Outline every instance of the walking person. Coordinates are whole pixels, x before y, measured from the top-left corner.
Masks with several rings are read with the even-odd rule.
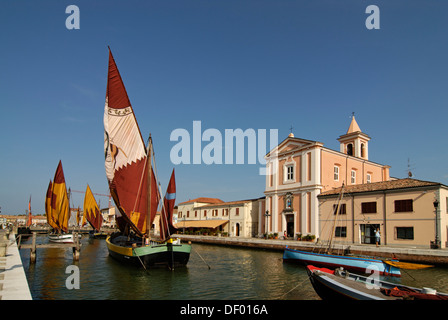
[[[375,237],[376,245],[378,248],[380,241],[380,232],[378,227],[375,232]]]

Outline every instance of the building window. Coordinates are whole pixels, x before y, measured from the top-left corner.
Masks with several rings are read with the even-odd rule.
[[[207,215],[207,210],[204,210],[204,217],[208,216]]]
[[[346,214],[346,205],[345,203],[343,204],[339,204],[339,213],[337,214]],[[334,204],[333,207],[333,213],[335,216],[336,212],[337,204]]]
[[[334,181],[339,181],[339,166],[334,166]]]
[[[288,165],[285,167],[286,179],[284,180],[289,181],[294,181],[294,165]]]
[[[187,213],[186,217],[189,218],[189,211],[187,211]]]
[[[397,239],[410,240],[414,240],[414,228],[412,227],[396,227],[396,235]]]
[[[182,218],[182,212],[178,212],[178,217],[181,218]]]
[[[413,212],[413,200],[411,199],[407,199],[405,200],[395,200],[394,202],[395,212]]]
[[[236,216],[239,216],[239,208],[236,208]]]
[[[371,174],[368,173],[367,176],[367,183],[371,183],[372,182],[371,178]]]
[[[347,236],[347,227],[343,226],[345,227],[336,227],[335,230],[335,237],[339,237],[346,238]]]
[[[355,170],[351,170],[351,184],[356,184],[356,172]]]
[[[377,213],[377,203],[375,202],[363,202],[365,203],[361,203],[361,207],[363,215],[364,214],[373,213]]]
[[[195,209],[195,217],[197,217],[197,211]]]
[[[365,158],[365,147],[364,143],[361,143],[361,158]]]

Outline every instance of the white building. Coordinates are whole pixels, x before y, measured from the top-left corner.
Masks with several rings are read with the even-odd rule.
[[[259,218],[264,211],[264,197],[259,199],[253,199],[237,201],[225,202],[219,199],[213,198],[198,198],[178,204],[178,214],[177,227],[180,231],[184,229],[193,230],[207,229],[213,232],[221,232],[230,236],[245,237],[252,237],[256,236],[260,233],[259,226]]]

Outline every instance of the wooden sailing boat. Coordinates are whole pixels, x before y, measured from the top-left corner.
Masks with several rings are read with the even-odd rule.
[[[30,228],[32,224],[32,220],[31,201],[31,195],[30,197],[28,207],[28,211],[27,215],[26,222],[25,226],[18,227],[17,233],[21,236],[21,239],[27,239],[31,236],[31,232]]]
[[[401,275],[400,269],[422,269],[432,267],[431,265],[418,264],[398,261],[397,259],[384,259],[377,257],[364,256],[348,254],[335,254],[332,249],[332,245],[333,237],[335,233],[336,223],[339,213],[340,202],[342,201],[344,194],[344,185],[343,183],[335,210],[335,216],[328,246],[325,248],[324,252],[307,252],[286,247],[284,251],[283,261],[298,262],[308,265],[313,265],[319,267],[323,267],[332,269],[342,267],[352,272],[365,273],[369,270],[379,272],[380,275],[395,276],[400,277]]]
[[[53,181],[50,181],[47,191],[45,205],[47,220],[48,223],[53,229],[49,235],[49,240],[53,242],[64,243],[73,243],[73,234],[69,233],[68,226],[68,222],[70,217],[69,200],[61,160],[59,162]]]
[[[101,232],[101,228],[103,223],[103,218],[99,208],[91,190],[87,184],[84,200],[83,215],[82,219],[81,226],[83,226],[88,222],[93,229],[89,234],[90,238],[104,239],[107,237],[107,233]]]
[[[325,300],[448,300],[448,294],[439,292],[431,288],[424,287],[422,288],[416,288],[382,280],[351,273],[341,268],[333,270],[307,265],[307,272],[312,285],[318,295]]]
[[[111,256],[122,261],[131,262],[145,267],[164,266],[171,268],[186,265],[189,259],[191,246],[173,241],[169,234],[175,230],[170,227],[170,207],[163,205],[160,218],[164,223],[160,241],[151,241],[151,227],[155,218],[160,198],[160,194],[153,166],[153,148],[151,137],[146,147],[137,123],[130,101],[110,49],[107,88],[104,116],[105,138],[105,166],[111,194],[118,209],[116,220],[119,230],[106,239],[108,249]]]

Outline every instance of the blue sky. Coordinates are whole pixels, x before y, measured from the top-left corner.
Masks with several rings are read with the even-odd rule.
[[[33,213],[44,214],[44,200],[47,186],[61,159],[68,187],[84,192],[87,182],[95,193],[108,193],[104,164],[103,141],[103,119],[109,44],[119,68],[144,137],[153,136],[159,177],[164,191],[172,169],[176,167],[177,203],[202,196],[230,201],[264,196],[265,179],[257,173],[260,165],[172,165],[169,152],[176,142],[170,141],[170,132],[181,127],[192,133],[193,120],[201,121],[202,129],[215,128],[224,134],[224,129],[278,129],[279,141],[287,137],[291,126],[296,137],[320,141],[328,148],[339,150],[338,137],[346,132],[353,111],[362,130],[372,137],[369,146],[369,160],[391,166],[391,176],[402,178],[407,175],[408,157],[415,178],[448,184],[447,146],[448,44],[446,17],[448,2],[441,0],[348,1],[262,0],[80,1],[8,0],[0,2],[0,205],[2,214],[24,214],[31,194]],[[365,27],[366,7],[373,4],[380,8],[380,30],[369,30]],[[68,5],[77,5],[80,11],[80,30],[68,30],[65,25]],[[73,206],[82,206],[83,194],[73,194]],[[101,197],[101,206],[107,205],[107,198]]]

